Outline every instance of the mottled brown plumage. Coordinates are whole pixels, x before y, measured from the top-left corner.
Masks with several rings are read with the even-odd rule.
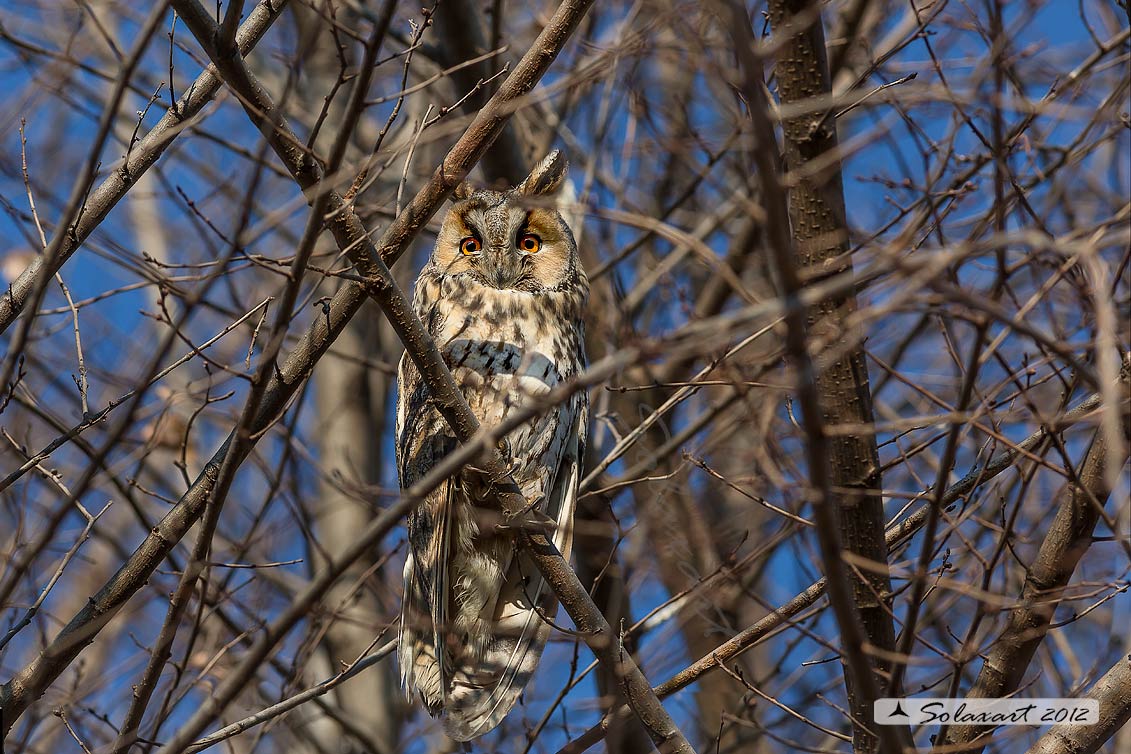
[[[415,310],[431,333],[474,413],[485,427],[500,424],[513,409],[577,375],[584,366],[582,316],[589,289],[571,231],[550,199],[565,178],[566,162],[556,151],[541,162],[521,185],[506,192],[462,188],[445,218],[431,258],[419,276],[414,293]],[[419,696],[432,715],[443,715],[445,731],[457,740],[470,740],[494,728],[513,706],[537,664],[550,629],[545,619],[552,616],[557,604],[532,563],[518,550],[514,534],[498,526],[499,516],[477,502],[483,487],[472,470],[447,479],[410,517],[399,655],[403,682],[410,696]],[[572,523],[588,413],[588,397],[581,390],[569,400],[510,432],[502,445],[502,455],[527,500],[554,522],[554,542],[568,559],[572,540]],[[458,443],[429,398],[429,392],[407,356],[400,363],[397,423],[397,458],[401,487],[412,486]]]

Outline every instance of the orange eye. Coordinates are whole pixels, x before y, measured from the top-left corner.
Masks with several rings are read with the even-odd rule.
[[[460,243],[460,251],[465,255],[473,255],[478,254],[481,250],[481,243],[476,237],[465,237]]]
[[[536,253],[540,250],[542,243],[541,239],[536,235],[530,233],[521,235],[518,241],[518,248],[524,252],[532,254]]]

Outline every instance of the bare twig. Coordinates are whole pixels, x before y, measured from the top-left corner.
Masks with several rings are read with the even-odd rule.
[[[280,716],[330,691],[382,661],[394,652],[397,644],[395,640],[386,643],[379,648],[349,664],[341,672],[326,680],[259,711],[226,726],[190,744],[184,751],[190,754],[205,750],[225,740]]]
[[[1018,689],[1035,654],[1048,631],[1054,614],[1078,564],[1092,543],[1093,531],[1111,492],[1108,469],[1109,457],[1106,430],[1102,427],[1097,430],[1080,466],[1079,484],[1066,484],[1056,516],[1026,574],[1020,599],[1022,604],[1010,611],[1006,627],[985,653],[982,669],[966,696],[973,698],[1004,698]],[[987,729],[981,726],[966,725],[947,728],[939,737],[944,744],[976,744],[967,750],[978,752],[990,741]],[[1127,413],[1122,418],[1124,432],[1131,437],[1131,419]],[[1127,461],[1125,441],[1122,452],[1115,462],[1119,468]],[[1110,412],[1118,414],[1120,409],[1113,405]]]
[[[0,297],[0,332],[5,331],[22,311],[43,269],[54,275],[124,196],[142,174],[158,160],[173,141],[215,95],[222,83],[211,67],[204,72],[186,89],[186,93],[138,143],[126,162],[108,176],[86,199],[83,212],[71,229],[63,228],[52,240],[59,245],[55,253],[36,258]],[[262,0],[249,16],[237,38],[240,50],[245,54],[253,48],[284,10],[288,0]]]

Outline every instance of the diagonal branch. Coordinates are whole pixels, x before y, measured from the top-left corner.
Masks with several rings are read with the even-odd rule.
[[[1099,706],[1099,722],[1094,725],[1082,725],[1065,723],[1054,725],[1030,748],[1028,754],[1061,754],[1065,752],[1076,754],[1093,754],[1131,720],[1131,655],[1125,653],[1081,698],[1098,700]]]
[[[505,58],[494,59],[482,57],[492,46],[486,37],[482,22],[483,14],[479,4],[466,0],[445,0],[438,6],[434,27],[438,43],[437,52],[441,57],[439,61],[443,67],[454,68],[450,77],[458,90],[472,92],[463,102],[461,109],[468,113],[477,112],[487,101],[490,89],[478,84],[491,79],[494,70],[504,63]],[[492,146],[491,152],[480,166],[488,183],[504,180],[513,184],[523,178],[526,173],[523,144],[518,131],[513,124],[502,132]],[[461,61],[475,61],[470,64],[455,68]]]
[[[392,640],[355,661],[335,675],[279,702],[228,725],[191,744],[185,751],[189,754],[196,754],[225,740],[278,717],[313,699],[322,696],[371,667],[379,663],[395,651],[397,644],[396,640]]]
[[[615,668],[626,697],[661,751],[688,752],[694,751],[652,692],[651,687],[560,552],[543,532],[522,530],[519,539],[593,651],[606,667]],[[470,441],[480,431],[479,423],[456,384],[439,351],[390,272],[382,254],[372,254],[362,245],[346,243],[335,234],[340,247],[367,280],[365,287],[384,312],[431,391],[435,405],[462,443]],[[295,147],[298,142],[263,88],[256,81],[241,57],[219,55],[213,42],[217,33],[215,24],[197,0],[173,0],[175,6],[249,113],[303,189],[329,191],[331,231],[337,218],[359,220],[338,193],[325,187],[320,169],[305,153]],[[593,0],[565,0],[495,96],[474,121],[464,135],[475,134],[481,121],[489,122],[493,138],[500,131],[516,99],[526,94],[549,66],[589,8]],[[497,492],[496,503],[513,520],[524,512],[528,504],[496,451],[478,462]],[[428,184],[443,190],[442,199],[468,171],[452,171],[446,159]],[[190,740],[202,731],[209,721],[195,718],[177,734]],[[413,215],[415,200],[397,219]],[[479,141],[476,160],[491,142]],[[445,177],[452,181],[445,187]]]
[[[966,696],[972,698],[1005,698],[1019,688],[1032,660],[1049,629],[1057,607],[1080,561],[1092,543],[1093,532],[1112,490],[1109,481],[1112,469],[1108,434],[1099,426],[1083,459],[1076,481],[1066,484],[1055,518],[1026,574],[1019,605],[1011,610],[1004,630],[985,654],[981,671]],[[944,744],[971,744],[965,750],[978,753],[989,742],[993,729],[982,726],[967,725],[953,727],[941,733]],[[1127,460],[1127,442],[1115,462],[1120,468]],[[1124,414],[1121,419],[1125,434],[1131,434],[1128,415]],[[1108,406],[1109,412],[1122,409]],[[1127,383],[1121,381],[1120,385],[1125,391]]]

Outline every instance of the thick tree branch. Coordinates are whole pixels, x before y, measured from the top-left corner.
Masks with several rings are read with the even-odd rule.
[[[1131,720],[1131,655],[1124,655],[1111,669],[1090,688],[1083,698],[1099,700],[1099,724],[1088,726],[1061,724],[1055,725],[1048,731],[1029,749],[1028,754],[1091,754],[1097,751],[1125,725]]]
[[[860,346],[818,370],[809,352],[809,335],[816,332],[843,339],[847,321],[856,308],[855,295],[851,293],[823,300],[807,314],[797,311],[787,317],[786,351],[797,375],[797,391],[806,438],[808,470],[815,496],[814,514],[831,603],[841,633],[846,686],[852,712],[854,750],[873,753],[882,739],[884,751],[897,753],[910,738],[909,731],[870,726],[872,706],[880,687],[865,647],[869,644],[889,652],[894,648],[889,576],[882,570],[861,575],[844,568],[842,547],[886,568],[887,559],[878,453],[874,434],[827,436],[827,425],[873,423],[873,414],[864,352]],[[763,68],[744,3],[729,2],[728,22],[742,71],[741,84],[754,128],[754,158],[768,217],[767,239],[783,296],[794,300],[810,276],[820,278],[852,269],[844,254],[847,249],[844,196],[837,162],[824,176],[800,179],[786,192],[765,88]],[[776,36],[785,36],[775,71],[783,104],[828,95],[830,87],[820,15],[809,1],[771,1],[770,15]],[[817,116],[797,118],[784,124],[786,166],[793,174],[836,150],[836,127]]]

